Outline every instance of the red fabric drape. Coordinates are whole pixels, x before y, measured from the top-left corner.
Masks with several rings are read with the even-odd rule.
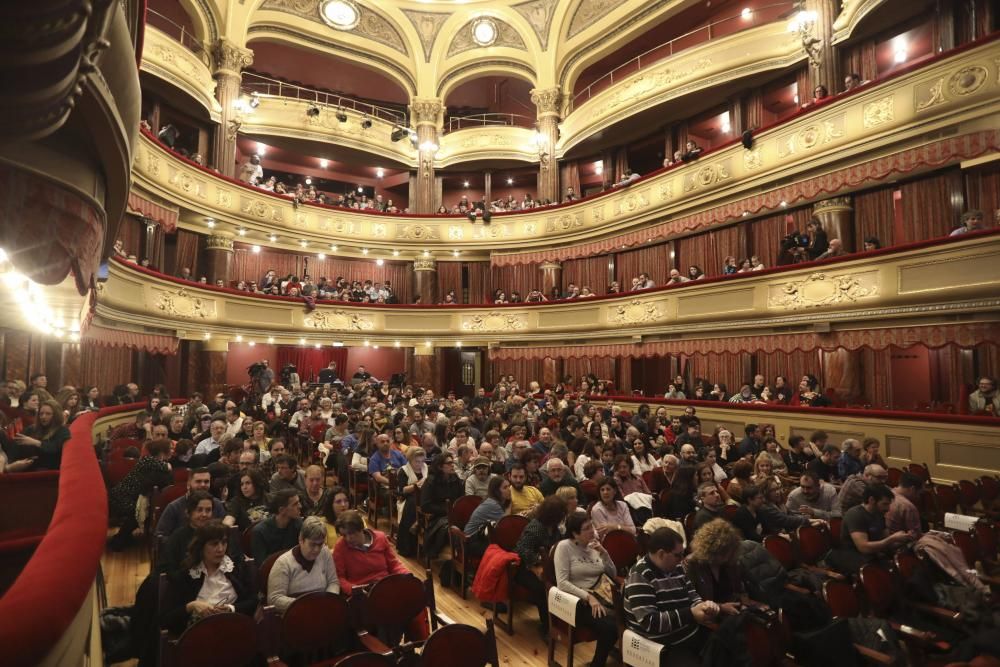
[[[821,378],[821,371],[820,367],[821,357],[817,350],[810,351],[797,350],[789,352],[779,351],[769,353],[755,353],[755,359],[756,373],[764,375],[768,383],[773,383],[775,377],[779,375],[784,376],[790,385],[796,386],[803,375],[812,374]]]
[[[526,388],[531,380],[538,381],[541,386],[544,373],[544,359],[513,359],[511,360],[495,360],[490,363],[491,372],[490,377],[492,383],[496,383],[502,375],[513,375],[520,385]]]
[[[198,264],[199,248],[201,235],[181,229],[178,229],[176,233],[175,259],[174,274],[180,275],[180,269],[186,267],[191,269],[191,275],[197,278],[199,276],[198,271]]]
[[[759,88],[757,88],[744,98],[744,110],[745,128],[754,130],[763,126],[764,118],[763,91]]]
[[[443,302],[445,295],[454,290],[457,303],[466,303],[463,297],[462,278],[463,263],[459,262],[442,262],[437,262],[437,277],[439,300]]]
[[[802,66],[796,72],[796,90],[798,97],[798,103],[800,106],[812,100],[813,94],[813,87],[811,83],[811,79],[808,66]]]
[[[339,376],[342,380],[346,379],[347,348],[323,347],[319,349],[311,347],[278,346],[277,351],[277,362],[276,375],[288,363],[294,364],[302,382],[311,382],[316,381],[319,371],[327,367],[330,361],[336,362]],[[389,378],[378,378],[385,380]]]
[[[381,282],[390,281],[399,303],[407,304],[412,302],[412,265],[405,262],[384,261],[383,266],[378,266],[375,259],[363,260],[327,256],[325,260],[319,260],[316,256],[308,257],[308,272],[316,283],[322,276],[334,281],[339,275],[350,281],[357,280],[361,281],[370,280]]]
[[[562,276],[563,284],[568,285],[571,281],[580,287],[587,286],[597,295],[606,295],[609,281],[609,256],[599,256],[590,258],[569,260],[563,262]]]
[[[958,169],[952,169],[917,180],[905,183],[900,187],[902,197],[900,203],[902,207],[904,227],[907,235],[906,241],[911,241],[946,236],[959,224],[959,216],[963,207],[961,173]]]
[[[300,273],[302,266],[299,255],[263,249],[258,253],[254,253],[247,247],[237,246],[234,253],[232,273],[234,281],[244,280],[260,282],[268,270],[274,270],[280,278],[286,276],[290,273],[301,277]]]
[[[705,233],[683,238],[677,244],[677,265],[682,274],[686,276],[689,266],[698,266],[709,277],[721,275],[725,258],[730,255],[736,257],[738,261],[746,257],[746,248],[745,227],[740,223],[718,228]]]
[[[491,266],[487,294],[484,302],[492,303],[496,290],[502,290],[509,299],[511,291],[518,291],[523,299],[533,289],[542,289],[542,273],[537,264],[523,264],[512,266]],[[547,298],[552,295],[546,294]]]
[[[476,304],[480,304],[487,303],[489,295],[490,265],[488,262],[470,262],[464,264],[467,272],[469,281],[468,296],[469,303]]]
[[[983,211],[988,225],[990,220],[996,220],[1000,210],[1000,166],[994,164],[982,169],[965,172],[967,201],[967,208],[972,209],[978,209]]]
[[[858,73],[863,81],[872,80],[878,77],[876,53],[876,44],[874,39],[866,39],[851,45],[841,51],[841,69],[845,76],[851,73]]]
[[[616,360],[611,358],[576,358],[565,360],[563,367],[563,373],[567,375],[572,375],[579,383],[579,379],[588,374],[594,374],[599,380],[614,380],[615,374]]]
[[[646,272],[657,286],[664,285],[668,279],[669,271],[669,258],[667,244],[658,244],[629,251],[620,252],[615,254],[615,278],[619,283],[622,290],[627,291],[631,288],[631,281],[641,273]]]
[[[118,230],[118,240],[123,241],[125,254],[134,255],[138,258],[141,258],[145,230],[145,226],[135,216],[129,215],[123,215]]]
[[[615,152],[614,165],[614,182],[620,181],[629,167],[629,159],[627,147],[617,148]]]
[[[750,227],[750,253],[757,256],[764,264],[767,269],[776,266],[780,249],[781,240],[787,235],[787,230],[790,219],[794,225],[794,215],[790,213],[781,213],[753,221]]]
[[[736,392],[743,383],[752,382],[751,366],[753,355],[749,353],[737,353],[735,354],[713,354],[703,355],[697,354],[686,357],[683,364],[685,376],[694,379],[702,378],[711,383],[725,383],[730,392]]]
[[[559,194],[561,202],[565,197],[566,193],[571,186],[577,197],[582,196],[581,184],[579,174],[579,163],[575,160],[571,160],[563,163],[560,170],[561,186],[561,190]]]
[[[100,388],[102,395],[110,395],[113,388],[117,385],[135,381],[133,366],[133,350],[121,347],[109,347],[101,346],[89,341],[82,341],[80,345],[81,364],[80,369],[80,375],[89,384],[94,384]]]
[[[864,239],[874,237],[880,240],[882,246],[890,246],[897,243],[894,230],[894,208],[893,195],[894,187],[890,186],[868,191],[855,195],[853,202],[857,250],[862,249]]]

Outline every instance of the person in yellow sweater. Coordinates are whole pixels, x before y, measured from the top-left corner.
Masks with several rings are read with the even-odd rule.
[[[326,546],[332,551],[340,537],[335,528],[337,517],[344,512],[351,509],[349,496],[347,490],[341,487],[335,487],[330,490],[320,508],[320,513],[326,532]]]
[[[531,515],[544,498],[540,490],[536,487],[526,484],[526,471],[524,465],[516,462],[510,469],[511,497],[511,514]]]

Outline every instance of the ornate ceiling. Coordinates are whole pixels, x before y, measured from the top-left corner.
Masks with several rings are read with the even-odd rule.
[[[513,75],[526,79],[538,88],[558,87],[567,93],[582,70],[659,22],[705,0],[389,0],[351,0],[357,23],[349,30],[339,30],[322,19],[321,0],[180,0],[199,38],[208,43],[223,37],[243,46],[258,40],[286,43],[329,54],[384,73],[400,83],[412,97],[444,98],[450,90],[467,79],[485,74]],[[477,43],[474,28],[487,18],[493,40],[487,47]]]

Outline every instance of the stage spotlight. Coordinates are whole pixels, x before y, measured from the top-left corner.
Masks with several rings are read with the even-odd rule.
[[[314,104],[310,104],[306,111],[306,115],[310,117],[317,117],[320,113],[320,108]]]
[[[408,136],[408,131],[403,128],[398,128],[393,130],[390,136],[392,142],[396,142],[401,141],[404,137]]]
[[[361,127],[364,129],[368,129],[372,127],[372,122],[370,118],[369,118],[367,114],[366,113],[361,123]]]
[[[336,113],[336,117],[339,122],[343,123],[347,122],[348,118],[347,114],[342,107],[338,107],[338,109]]]

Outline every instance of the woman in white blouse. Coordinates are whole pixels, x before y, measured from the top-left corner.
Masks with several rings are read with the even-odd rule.
[[[566,538],[557,544],[554,553],[554,566],[557,588],[580,599],[576,616],[577,626],[588,627],[597,635],[597,645],[591,667],[604,667],[618,636],[617,624],[612,611],[607,605],[611,600],[601,600],[592,590],[597,589],[603,575],[613,578],[616,573],[616,568],[609,554],[598,540],[591,520],[585,513],[580,512],[569,516],[566,521]]]
[[[651,471],[660,466],[660,462],[655,456],[651,454],[645,441],[637,438],[633,443],[633,454],[631,457],[632,469],[634,476],[641,477],[646,472]]]
[[[300,530],[298,545],[277,558],[268,576],[267,589],[268,604],[273,605],[282,616],[296,598],[309,593],[323,591],[334,593],[340,593],[340,587],[331,551],[326,545],[327,535],[325,525],[320,517],[310,516],[305,519]]]

